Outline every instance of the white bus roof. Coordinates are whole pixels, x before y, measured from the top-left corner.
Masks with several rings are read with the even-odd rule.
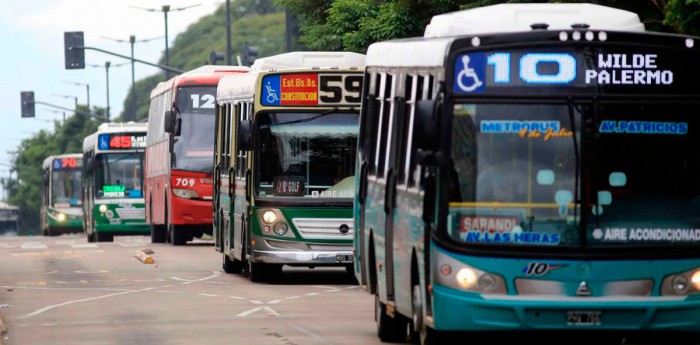
[[[54,155],[49,156],[43,161],[42,165],[42,169],[46,169],[51,166],[53,159],[60,158],[82,158],[83,155],[80,153],[74,153],[70,154],[66,154]]]
[[[573,24],[586,24],[593,30],[636,31],[644,31],[644,27],[636,13],[594,4],[546,4],[501,4],[448,13],[434,16],[425,30],[424,37],[431,38],[490,33],[526,31],[532,30],[531,25],[541,23],[548,24],[548,30],[554,30],[571,29]]]
[[[313,67],[363,67],[365,63],[365,55],[357,53],[347,52],[330,52],[308,51],[292,52],[256,59],[250,71],[265,71],[273,69],[275,70],[296,68]]]
[[[254,94],[257,79],[260,73],[270,71],[291,71],[295,70],[306,71],[312,68],[326,69],[338,67],[339,68],[350,68],[354,67],[363,68],[365,63],[365,55],[357,53],[347,52],[292,52],[261,58],[256,60],[251,68],[251,73],[241,74],[229,76],[220,79],[217,89],[217,100],[222,101],[228,101],[247,98]]]
[[[198,75],[220,73],[233,72],[240,72],[238,73],[248,72],[250,68],[243,66],[212,65],[203,65],[203,66],[190,70],[182,74],[176,76],[166,81],[160,82],[157,85],[151,92],[150,97],[152,98],[172,88],[173,84],[176,79],[184,77],[189,77]]]
[[[425,30],[424,37],[420,38],[380,42],[369,45],[366,66],[431,67],[443,66],[446,52],[452,42],[459,36],[533,31],[531,24],[548,24],[547,30],[572,29],[573,24],[588,24],[590,29],[618,31],[644,31],[644,27],[636,13],[593,4],[501,4],[448,13],[434,16]]]
[[[103,123],[98,126],[98,130],[85,138],[83,142],[83,151],[86,152],[91,149],[96,147],[97,141],[97,135],[105,133],[117,133],[140,132],[147,132],[147,122],[138,122],[128,121],[130,122],[122,123],[111,122],[109,123]]]

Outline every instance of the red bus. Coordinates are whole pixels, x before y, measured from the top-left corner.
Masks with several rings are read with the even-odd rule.
[[[146,222],[150,225],[151,239],[153,243],[163,243],[168,242],[174,245],[182,245],[196,237],[212,233],[212,187],[216,89],[219,79],[225,76],[248,72],[249,68],[242,66],[221,66],[209,65],[192,70],[161,83],[151,92],[145,160],[145,173],[144,184],[146,211]]]

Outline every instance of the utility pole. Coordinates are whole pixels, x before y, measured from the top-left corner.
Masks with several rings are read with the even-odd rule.
[[[169,5],[162,5],[161,9],[151,8],[145,8],[134,6],[129,6],[129,7],[143,10],[151,12],[159,11],[164,13],[165,33],[165,65],[170,67],[169,60],[169,49],[168,26],[168,12],[175,11],[180,11],[201,5],[202,4],[194,4],[196,5],[184,6],[186,7],[175,8],[171,9]],[[166,80],[170,79],[170,72],[166,70],[165,73]]]
[[[78,106],[78,97],[76,96],[61,94],[52,94],[53,96],[65,98],[73,98],[75,101],[75,109],[77,112]]]
[[[71,81],[65,81],[65,80],[62,82],[66,83],[79,86],[86,86],[87,92],[87,106],[89,110],[90,108],[90,88],[88,83],[77,82]]]
[[[100,68],[104,67],[106,75],[106,113],[106,117],[108,121],[111,117],[110,102],[110,93],[109,70],[111,68],[124,66],[130,62],[125,62],[120,64],[116,64],[112,65],[110,61],[106,61],[104,65],[92,64],[85,64],[88,66],[96,68]]]
[[[226,65],[230,66],[232,65],[231,60],[231,29],[230,6],[230,0],[226,0],[226,56]]]

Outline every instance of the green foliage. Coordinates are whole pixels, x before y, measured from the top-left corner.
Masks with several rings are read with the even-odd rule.
[[[84,116],[73,115],[67,118],[63,123],[56,121],[53,132],[43,130],[28,138],[21,141],[16,151],[12,152],[14,159],[12,171],[17,173],[16,179],[2,179],[3,187],[9,191],[8,203],[20,207],[20,234],[38,234],[40,205],[41,200],[40,193],[43,160],[50,155],[69,153],[82,153],[82,143],[84,137],[96,131],[100,122]],[[93,112],[104,115],[103,109],[94,108]],[[87,108],[83,107],[78,109],[87,112]]]
[[[352,51],[364,53],[370,44],[379,41],[409,37],[422,36],[425,27],[434,15],[459,10],[504,3],[593,3],[632,11],[638,14],[648,30],[653,31],[671,32],[695,35],[700,35],[700,0],[601,0],[595,1],[573,0],[553,0],[547,1],[525,0],[341,0],[334,1],[325,0],[278,0],[279,4],[286,5],[305,20],[301,27],[301,40],[310,48],[316,50],[337,50]]]
[[[283,10],[271,0],[240,0],[231,2],[231,33],[232,63],[237,64],[235,55],[240,55],[240,50],[244,43],[258,47],[259,51],[259,57],[281,53],[285,51],[285,19]],[[225,52],[226,48],[226,14],[225,5],[223,4],[213,14],[203,17],[184,32],[178,35],[169,50],[169,61],[171,66],[187,71],[208,64],[210,52],[214,51]],[[136,88],[137,120],[145,119],[148,115],[150,92],[160,82],[165,80],[164,73],[158,74],[136,81]],[[124,102],[124,108],[118,120],[126,120],[131,111],[132,97],[130,91]],[[164,57],[157,63],[165,64]]]

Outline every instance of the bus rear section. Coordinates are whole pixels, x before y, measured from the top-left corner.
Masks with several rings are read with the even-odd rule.
[[[149,228],[145,221],[143,190],[143,163],[146,138],[146,123],[110,123],[100,125],[97,132],[84,139],[84,154],[85,170],[83,184],[83,191],[86,231],[89,242],[113,241],[113,236],[128,235],[148,235]]]
[[[145,191],[147,221],[150,225],[152,243],[168,242],[176,245],[182,245],[196,237],[201,237],[205,234],[212,235],[212,198],[215,97],[217,84],[221,77],[248,72],[248,68],[243,66],[202,66],[159,84],[151,93],[151,105],[149,111],[149,126],[146,153],[146,170]]]
[[[580,340],[695,344],[700,330],[700,202],[700,172],[698,120],[693,116],[700,102],[698,37],[646,34],[636,14],[587,4],[505,4],[435,17],[422,38],[373,44],[368,50],[366,104],[361,113],[361,135],[358,159],[357,249],[360,278],[375,295],[379,338],[385,341],[404,341],[408,325],[422,344],[438,343],[456,331],[469,340],[497,341],[500,336],[530,337],[566,343],[560,337]],[[405,99],[407,106],[396,116],[384,116],[381,109]],[[385,57],[391,52],[413,57],[399,63]],[[496,26],[492,34],[472,23],[486,21]],[[505,23],[503,17],[524,19],[528,23]],[[435,51],[437,59],[417,52]],[[406,147],[395,155],[391,147]]]
[[[41,195],[41,230],[45,236],[54,236],[66,233],[75,233],[83,231],[83,221],[81,191],[82,154],[66,154],[47,157],[42,164],[43,169]]]

